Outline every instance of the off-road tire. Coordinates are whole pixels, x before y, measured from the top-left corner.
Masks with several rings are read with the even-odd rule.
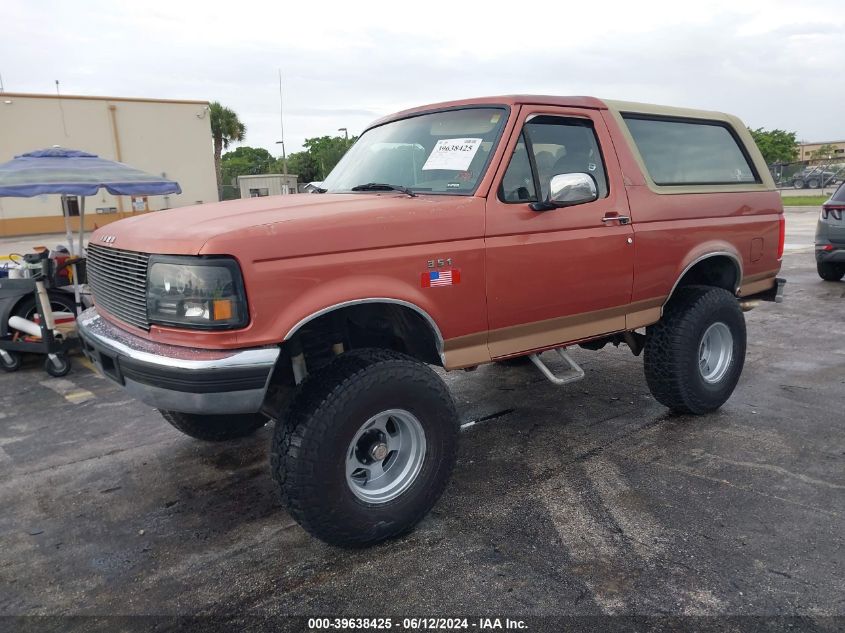
[[[802,179],[798,178],[793,181],[793,188],[796,189],[801,189],[805,188],[805,181]]]
[[[840,281],[845,275],[845,264],[841,263],[821,262],[817,262],[817,270],[820,278],[826,281]]]
[[[677,413],[703,414],[717,410],[730,397],[736,386],[743,368],[746,348],[746,330],[744,316],[736,298],[726,289],[704,286],[681,287],[666,306],[661,321],[648,328],[644,357],[645,374],[650,391],[657,401]],[[716,383],[706,383],[699,369],[699,347],[706,329],[716,322],[725,323],[732,334],[732,357],[725,373]]]
[[[293,518],[309,533],[330,544],[348,547],[368,546],[408,532],[430,511],[446,487],[455,463],[459,429],[458,418],[454,402],[445,384],[430,367],[403,354],[386,350],[363,349],[351,351],[341,355],[302,383],[281,423],[276,424],[271,449],[271,465],[273,476],[279,486],[283,503]],[[355,434],[370,417],[388,409],[405,409],[418,419],[425,433],[426,450],[419,473],[407,489],[392,500],[377,504],[367,503],[355,495],[347,482],[345,467],[347,452]]]
[[[179,412],[159,409],[159,412],[165,420],[182,433],[196,439],[211,442],[221,442],[249,436],[267,424],[268,418],[261,414],[204,415],[183,413]]]

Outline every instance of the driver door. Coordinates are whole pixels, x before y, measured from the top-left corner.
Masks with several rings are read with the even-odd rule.
[[[524,106],[494,183],[486,204],[486,275],[489,328],[488,348],[493,358],[525,353],[625,329],[625,316],[631,300],[634,256],[634,235],[620,169],[605,124],[596,110],[539,106]],[[532,210],[530,203],[548,198],[551,177],[557,173],[589,173],[596,181],[598,198],[594,201],[543,211]]]

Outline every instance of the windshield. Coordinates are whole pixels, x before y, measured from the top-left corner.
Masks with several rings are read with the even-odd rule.
[[[387,123],[365,132],[326,178],[321,187],[329,192],[348,192],[354,190],[380,190],[373,185],[388,185],[407,188],[415,192],[426,192],[448,194],[469,194],[474,191],[485,170],[507,117],[507,111],[500,107],[486,107],[444,111],[416,116]]]

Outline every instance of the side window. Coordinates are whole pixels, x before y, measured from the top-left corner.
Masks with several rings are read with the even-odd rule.
[[[539,116],[527,121],[524,131],[534,157],[541,194],[541,200],[545,200],[549,194],[551,178],[555,175],[570,173],[586,173],[592,175],[596,181],[599,199],[609,195],[605,169],[591,120],[550,116]]]
[[[728,125],[717,121],[664,119],[624,113],[623,117],[651,178],[655,184],[663,186],[682,185],[711,185],[761,182]]]
[[[556,175],[570,173],[586,173],[592,175],[596,181],[599,198],[607,197],[608,187],[605,168],[591,120],[544,115],[532,118],[525,124],[512,158],[501,184],[499,198],[506,202],[529,202],[546,199],[549,194],[551,178]]]
[[[536,201],[535,184],[528,152],[523,134],[521,134],[512,156],[510,163],[506,171],[501,184],[499,198],[505,202],[529,202]]]

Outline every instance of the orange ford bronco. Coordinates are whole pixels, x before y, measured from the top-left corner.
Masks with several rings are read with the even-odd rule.
[[[208,441],[246,436],[273,419],[272,471],[290,514],[309,532],[333,544],[370,544],[410,530],[430,510],[446,486],[455,460],[459,424],[455,403],[431,364],[452,370],[502,360],[526,357],[552,382],[562,384],[584,376],[565,348],[575,344],[591,349],[622,342],[643,356],[647,384],[658,401],[674,411],[702,414],[718,409],[730,396],[742,372],[746,346],[744,312],[762,299],[780,301],[784,281],[777,277],[785,239],[782,204],[763,159],[742,122],[730,115],[583,97],[506,96],[430,105],[385,117],[368,128],[315,193],[247,199],[178,209],[122,220],[94,232],[88,250],[88,275],[96,305],[78,318],[87,354],[103,372],[185,434]],[[556,349],[569,366],[556,376],[537,354]]]

